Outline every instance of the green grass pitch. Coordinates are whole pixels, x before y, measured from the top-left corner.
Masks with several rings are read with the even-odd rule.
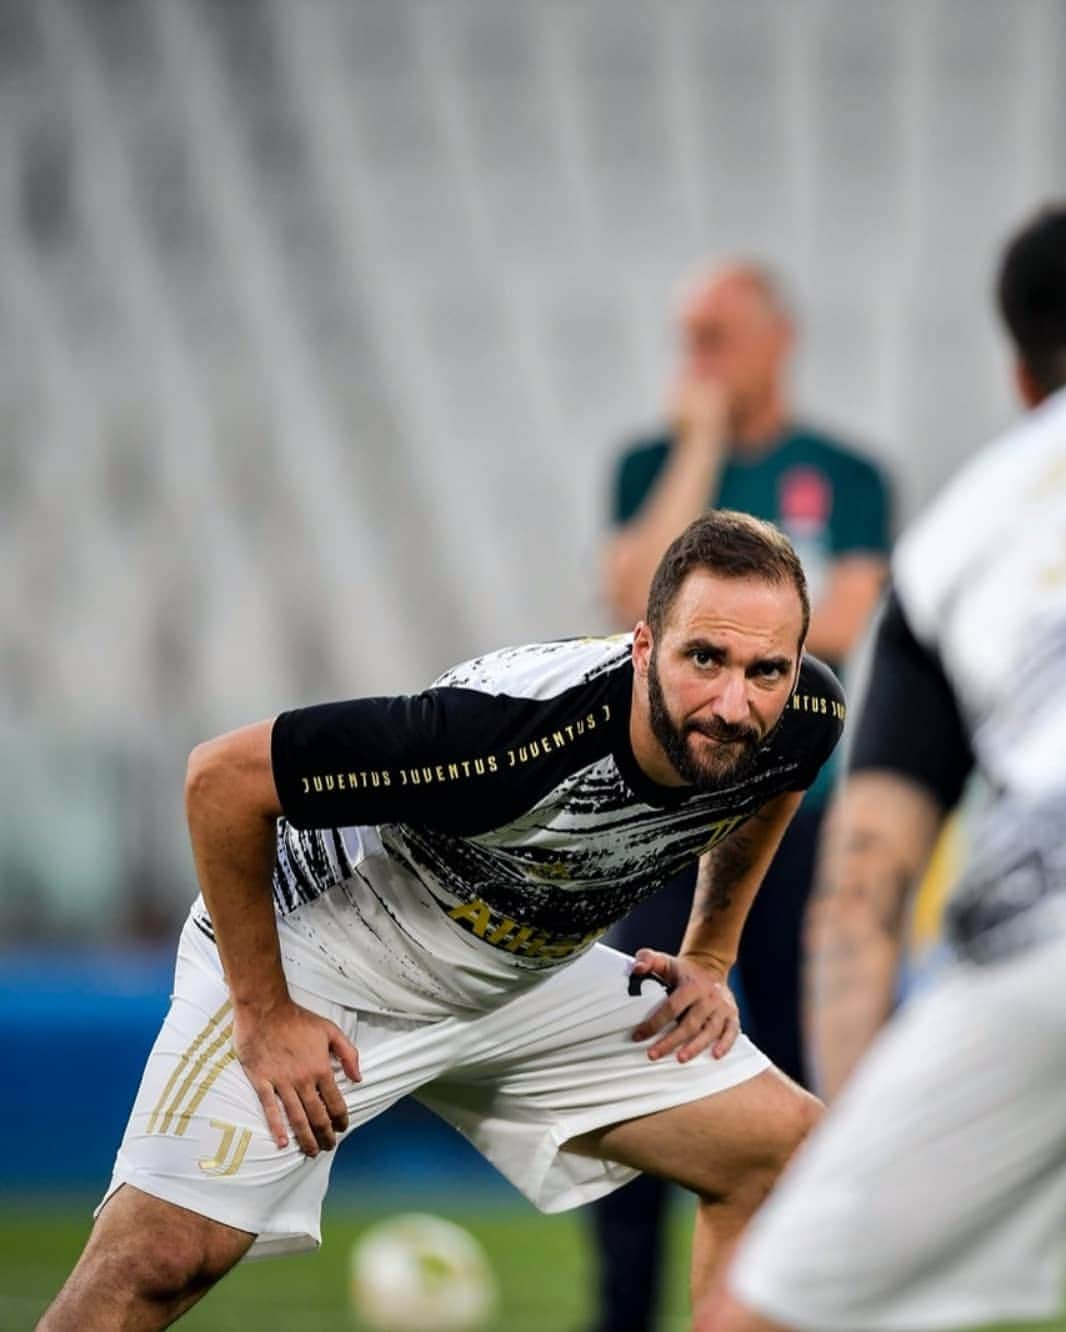
[[[240,1266],[178,1325],[192,1332],[351,1332],[359,1327],[348,1311],[347,1266],[349,1249],[362,1230],[391,1211],[428,1210],[466,1226],[484,1245],[499,1279],[502,1303],[486,1332],[581,1332],[591,1323],[593,1288],[592,1258],[583,1216],[572,1213],[544,1218],[525,1205],[497,1202],[463,1205],[454,1199],[408,1199],[357,1209],[341,1197],[326,1209],[323,1247],[318,1253]],[[32,1203],[0,1205],[0,1332],[30,1330],[72,1265],[88,1232],[91,1202],[79,1203]],[[658,1332],[680,1332],[687,1327],[687,1262],[692,1205],[681,1199],[672,1210],[663,1309]],[[1026,1324],[1026,1332],[1066,1332],[1066,1320],[1047,1324]],[[1003,1327],[987,1332],[1023,1332]]]
[[[466,1226],[484,1245],[499,1281],[502,1303],[485,1332],[581,1332],[591,1319],[593,1274],[584,1218],[573,1213],[544,1218],[526,1205],[492,1201],[467,1207],[435,1196],[354,1210],[341,1199],[326,1208],[322,1247],[317,1253],[241,1265],[221,1282],[178,1326],[197,1332],[355,1332],[359,1325],[348,1312],[347,1271],[349,1249],[364,1228],[394,1211],[430,1211]],[[37,1204],[0,1208],[0,1331],[30,1329],[70,1269],[88,1232],[91,1203]],[[683,1199],[675,1209],[671,1225],[667,1301],[661,1332],[679,1332],[686,1324],[686,1272],[691,1210]]]

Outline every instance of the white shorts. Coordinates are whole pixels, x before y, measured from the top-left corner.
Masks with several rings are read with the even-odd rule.
[[[673,1058],[652,1062],[630,1033],[663,996],[658,983],[646,983],[642,997],[628,995],[630,958],[600,945],[537,986],[483,1014],[417,1021],[354,1011],[306,992],[292,966],[286,970],[294,1000],[334,1021],[360,1050],[362,1081],[356,1084],[337,1074],[351,1120],[345,1137],[410,1093],[460,1131],[488,1160],[542,1211],[559,1211],[591,1201],[630,1180],[637,1171],[559,1150],[569,1139],[599,1127],[689,1102],[740,1084],[769,1068],[769,1061],[743,1035],[720,1061],[708,1055],[682,1065]],[[269,1135],[260,1103],[232,1049],[232,1015],[216,948],[190,921],[182,932],[172,1005],[151,1053],[118,1155],[107,1198],[123,1183],[257,1236],[252,1252],[258,1256],[304,1250],[320,1243],[320,1212],[334,1153],[307,1158],[294,1143],[279,1150]]]
[[[997,965],[957,965],[935,988],[915,999],[889,1027],[825,1121],[805,1146],[747,1232],[731,1273],[731,1289],[746,1305],[801,1332],[926,1332],[1025,1318],[1049,1318],[1062,1310],[1066,1259],[1066,941],[1061,940]]]

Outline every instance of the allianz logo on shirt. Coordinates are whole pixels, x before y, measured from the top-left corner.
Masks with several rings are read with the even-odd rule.
[[[603,935],[607,927],[595,929],[582,936],[567,935],[563,936],[519,922],[497,911],[481,898],[450,908],[447,915],[464,929],[493,946],[514,955],[547,960],[559,960],[583,951]]]
[[[582,952],[607,932],[608,925],[594,929],[580,936],[569,934],[563,935],[520,922],[499,911],[480,897],[447,909],[447,915],[462,928],[492,946],[517,956],[547,960],[560,960]],[[709,825],[707,839],[699,850],[701,854],[719,844],[749,817],[747,813],[728,817]],[[534,867],[530,871],[546,881],[566,881],[570,877],[567,862],[562,859]]]

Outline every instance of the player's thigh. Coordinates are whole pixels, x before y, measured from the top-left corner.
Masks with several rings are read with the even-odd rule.
[[[691,1106],[680,1129],[699,1124],[702,1139],[714,1136],[704,1125],[720,1119],[720,1136],[736,1141],[727,1123],[751,1119],[765,1102],[765,1143],[749,1132],[746,1162],[780,1162],[783,1146],[801,1131],[794,1123],[807,1103],[801,1091],[779,1075],[768,1082],[774,1090],[748,1092],[731,1113],[729,1090],[756,1081],[771,1065],[743,1035],[720,1060],[708,1054],[681,1064],[675,1059],[650,1060],[650,1040],[634,1042],[633,1032],[663,1000],[664,990],[658,982],[646,981],[639,992],[630,992],[631,958],[600,946],[535,989],[468,1024],[464,1057],[451,1067],[446,1084],[436,1083],[420,1094],[424,1101],[461,1131],[542,1210],[552,1211],[594,1200],[646,1169],[708,1192],[731,1187],[724,1173],[726,1154],[715,1151],[709,1159],[723,1167],[714,1171],[683,1151],[668,1155],[655,1142],[656,1129],[629,1128],[607,1139],[611,1127],[653,1119],[665,1112]]]
[[[773,1067],[748,1080],[715,1094],[635,1118],[614,1123],[566,1142],[563,1149],[621,1163],[635,1169],[663,1176],[705,1196],[732,1194],[756,1179],[767,1189],[821,1116],[821,1105],[816,1099]]]
[[[246,1076],[233,1048],[233,1016],[228,992],[214,946],[189,925],[182,936],[172,1005],[150,1055],[119,1150],[108,1198],[123,1184],[234,1228],[255,1233],[255,1257],[312,1248],[320,1240],[320,1212],[334,1154],[326,1151],[309,1160],[293,1139],[279,1150],[268,1128],[259,1097]],[[384,1072],[378,1069],[380,1043],[387,1049],[404,1044],[405,1034],[366,1025],[358,1014],[300,989],[290,974],[290,989],[296,1001],[334,1020],[364,1051],[364,1081],[352,1084],[337,1066],[333,1072],[349,1110],[349,1136],[417,1084],[422,1072],[393,1058]]]

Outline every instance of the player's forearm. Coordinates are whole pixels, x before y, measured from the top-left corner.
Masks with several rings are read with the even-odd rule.
[[[674,449],[664,472],[640,514],[615,535],[607,551],[605,578],[607,600],[617,623],[629,627],[643,617],[652,576],[665,550],[676,536],[705,509],[721,466],[720,448],[713,437],[694,435],[681,441]]]
[[[725,976],[736,961],[742,930],[755,892],[751,884],[751,847],[747,829],[740,829],[720,847],[702,857],[690,916],[678,955],[703,961]]]
[[[275,826],[280,810],[270,770],[268,722],[199,746],[190,757],[186,786],[186,812],[196,868],[234,1005],[265,1010],[289,998],[282,967],[272,896],[272,875],[275,853]]]
[[[772,800],[718,846],[704,854],[701,860],[691,914],[679,955],[701,959],[725,975],[736,961],[744,925],[757,892],[788,825],[802,798],[802,793],[788,793]]]
[[[903,925],[909,897],[927,861],[940,823],[940,810],[924,791],[891,775],[870,772],[848,778],[827,826],[817,884],[807,922],[804,1010],[808,1054],[820,1093],[830,1100],[837,1095],[893,1010],[903,941]]]

